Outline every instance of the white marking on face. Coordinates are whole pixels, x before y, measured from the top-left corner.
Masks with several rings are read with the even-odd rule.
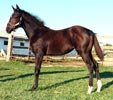
[[[19,23],[19,22],[15,24],[15,27],[20,24]]]

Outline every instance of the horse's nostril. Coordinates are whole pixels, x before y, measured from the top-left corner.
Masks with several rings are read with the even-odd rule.
[[[9,26],[6,27],[6,32],[9,33],[11,33],[11,30]]]

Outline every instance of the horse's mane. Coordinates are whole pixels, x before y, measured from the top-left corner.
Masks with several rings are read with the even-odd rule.
[[[39,25],[44,26],[44,21],[43,21],[38,17],[31,14],[23,10],[20,11],[28,16],[26,17],[30,17],[32,20],[34,22]]]

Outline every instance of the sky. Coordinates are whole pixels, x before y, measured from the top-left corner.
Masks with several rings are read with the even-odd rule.
[[[48,28],[54,29],[56,30],[66,28],[75,25],[79,25],[87,28],[93,31],[99,35],[112,35],[113,37],[113,0],[2,0],[2,1],[0,4],[0,13],[1,11],[0,18],[0,31],[4,31],[11,15],[13,12],[12,6],[16,7],[16,3],[22,9],[32,14],[37,16],[42,20],[45,22],[45,26],[50,27]],[[22,29],[18,29],[16,33],[20,33],[24,34],[24,32]]]

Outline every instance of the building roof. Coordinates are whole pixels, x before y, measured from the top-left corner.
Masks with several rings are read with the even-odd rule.
[[[27,36],[25,34],[13,32],[11,34],[15,35],[14,36],[14,37],[27,38]],[[7,38],[11,35],[9,34],[8,33],[4,31],[0,31],[0,37],[7,37]]]
[[[14,39],[17,40],[21,40],[19,41],[25,40],[23,41],[28,41],[28,39],[26,35],[17,33],[13,33]],[[0,38],[7,39],[8,39],[8,38],[11,34],[6,33],[8,32],[2,31],[0,33]]]

